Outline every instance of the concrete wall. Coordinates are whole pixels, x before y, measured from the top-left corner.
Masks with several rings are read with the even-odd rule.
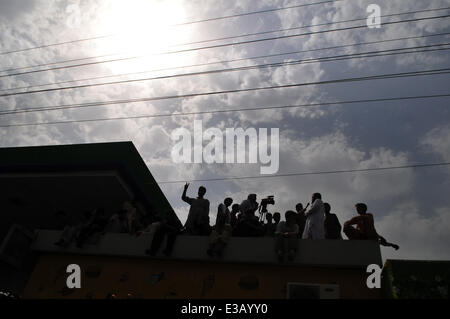
[[[284,265],[342,268],[356,268],[365,269],[370,264],[377,264],[382,267],[381,251],[377,242],[371,241],[327,240],[299,240],[299,249],[294,262],[285,262]],[[145,255],[145,251],[151,244],[152,234],[144,234],[139,237],[123,234],[106,234],[99,238],[98,242],[94,244],[87,244],[81,249],[71,246],[66,249],[62,249],[52,244],[59,238],[60,231],[40,230],[32,248],[38,252],[104,256],[127,257],[140,257],[151,258]],[[221,259],[214,258],[213,262],[224,263],[267,264],[279,264],[276,257],[273,238],[267,237],[250,238],[232,237],[228,245],[225,249]],[[186,236],[179,236],[176,241],[171,260],[196,261],[211,261],[206,252],[208,245],[208,237]],[[167,258],[157,254],[156,259]]]

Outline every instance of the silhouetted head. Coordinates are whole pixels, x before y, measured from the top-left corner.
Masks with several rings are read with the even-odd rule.
[[[324,207],[326,215],[327,214],[329,214],[331,210],[331,207],[329,203],[324,203]]]
[[[311,203],[315,203],[313,202],[317,199],[322,199],[322,197],[320,193],[315,193],[312,195],[312,199]]]
[[[301,212],[299,211],[303,210],[303,207],[302,203],[298,203],[295,207],[297,212]]]
[[[231,198],[226,198],[224,201],[225,206],[228,207],[233,203],[233,199]]]
[[[198,196],[199,198],[203,198],[203,197],[206,193],[206,188],[204,186],[200,186],[198,190]]]
[[[273,219],[276,224],[278,224],[279,223],[281,218],[281,214],[279,212],[275,212],[273,215]]]
[[[285,215],[285,219],[288,224],[294,224],[296,220],[296,213],[294,211],[290,210],[286,211]]]
[[[257,195],[255,194],[249,194],[248,196],[248,200],[249,200],[253,202],[255,202],[257,198]]]
[[[363,203],[357,203],[355,206],[357,212],[361,215],[366,213],[367,211],[367,205]]]
[[[267,223],[271,224],[272,222],[273,217],[271,213],[266,213],[266,219]]]
[[[232,212],[235,213],[239,212],[240,205],[238,204],[233,204],[232,207]]]

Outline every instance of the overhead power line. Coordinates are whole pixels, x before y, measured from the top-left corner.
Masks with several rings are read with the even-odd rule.
[[[235,14],[221,17],[205,19],[177,24],[175,25],[183,25],[200,23],[214,21],[227,19],[252,15],[264,13],[274,12],[278,11],[298,8],[318,5],[331,3],[344,1],[346,0],[327,0],[329,1],[324,1],[311,3],[301,4],[283,7],[270,9],[261,10],[238,14]]]
[[[220,41],[252,36],[266,35],[269,34],[297,30],[316,27],[327,26],[338,24],[353,22],[363,21],[367,21],[367,16],[364,17],[353,19],[344,20],[332,22],[327,22],[309,25],[293,27],[283,29],[263,31],[238,35],[224,37],[211,39],[202,40],[186,43],[175,44],[172,46],[180,46],[198,44]],[[398,13],[382,15],[381,14],[380,18],[384,18],[421,13],[437,11],[449,10],[450,7],[446,7],[444,8],[428,9]]]
[[[343,60],[361,58],[386,56],[391,55],[405,54],[427,52],[431,52],[441,50],[448,50],[449,48],[436,48],[433,47],[440,47],[450,45],[450,43],[442,43],[444,44],[439,44],[420,46],[375,51],[363,52],[359,53],[333,56],[297,60],[256,65],[232,68],[210,70],[197,72],[185,73],[146,78],[125,80],[110,82],[105,82],[93,84],[88,84],[73,86],[54,88],[43,89],[39,90],[19,92],[0,94],[0,97],[4,97],[40,93],[45,93],[64,90],[87,88],[101,86],[122,84],[165,79],[171,79],[180,77],[204,75],[239,71],[243,71],[255,69],[261,69],[273,67],[281,67],[295,65]],[[424,48],[435,48],[434,49],[426,50],[406,51],[412,49],[426,49]]]
[[[75,104],[71,104],[45,107],[23,108],[7,111],[0,112],[1,115],[47,111],[59,110],[109,105],[133,103],[183,98],[189,98],[199,96],[210,96],[224,94],[238,93],[287,88],[293,88],[306,86],[354,82],[374,80],[390,79],[399,78],[421,76],[441,75],[450,73],[450,68],[442,68],[438,69],[417,71],[376,75],[360,77],[355,77],[340,79],[290,84],[241,89],[226,90],[218,91],[195,93],[175,95],[150,97],[118,100],[103,101]]]
[[[258,32],[218,38],[204,40],[192,42],[175,44],[170,46],[182,46],[227,40],[245,37],[290,31],[308,28],[352,22],[362,21],[366,21],[367,17],[362,18],[346,20],[332,22],[322,23],[303,26],[294,27],[283,29],[274,30]],[[42,67],[53,65],[69,63],[102,58],[110,57],[119,55],[122,53],[117,53],[113,54],[107,54],[82,58],[72,59],[29,66],[20,67],[0,70],[1,73],[33,68]],[[443,8],[429,9],[424,10],[412,11],[408,12],[384,15],[381,16],[382,18],[405,15],[435,11],[449,10],[450,7]],[[145,57],[149,55],[142,55],[135,57],[130,57],[134,59]]]
[[[446,94],[416,96],[396,97],[373,99],[369,99],[345,101],[324,102],[318,103],[313,103],[297,105],[270,106],[262,107],[252,107],[232,109],[225,109],[204,111],[188,112],[146,115],[128,116],[108,118],[87,119],[77,120],[56,121],[12,124],[0,125],[0,128],[20,127],[46,125],[69,124],[79,123],[96,122],[108,121],[127,120],[132,120],[150,118],[170,117],[179,116],[188,116],[210,114],[227,113],[272,110],[278,110],[295,108],[325,106],[352,104],[365,103],[386,102],[390,102],[404,100],[429,99],[436,98],[450,97],[450,93]]]
[[[310,35],[321,34],[331,32],[335,32],[352,30],[364,28],[367,28],[367,25],[348,27],[338,29],[324,30],[298,34],[281,36],[237,42],[194,48],[171,51],[153,54],[151,55],[159,55],[172,54],[195,51],[219,48],[230,46],[242,45],[246,44],[290,38]],[[65,69],[82,67],[107,63],[124,61],[139,58],[144,56],[135,56],[133,57],[129,57],[99,61],[78,64],[44,69],[0,75],[0,78],[25,75],[30,74]],[[404,23],[444,18],[450,17],[450,15],[445,15],[441,16],[437,16],[397,21],[389,22],[384,22],[383,25],[391,25],[400,23]]]
[[[343,0],[329,0],[325,1],[295,5],[277,8],[261,10],[219,17],[203,19],[185,22],[168,26],[168,27],[188,25],[214,21],[246,16],[265,13],[298,8],[311,6],[336,2],[345,1]],[[76,43],[89,41],[112,37],[116,34],[110,34],[108,35],[103,35],[80,39],[73,40],[50,44],[46,44],[33,47],[14,50],[0,52],[0,55],[4,55],[39,49],[47,48],[50,47]]]
[[[251,176],[241,176],[220,178],[200,179],[185,180],[169,181],[164,181],[156,182],[159,184],[171,184],[175,183],[196,182],[230,181],[234,180],[255,179],[273,178],[288,177],[293,177],[313,175],[320,175],[337,174],[346,173],[365,172],[386,171],[391,170],[406,169],[417,168],[434,167],[438,167],[449,166],[450,162],[443,162],[439,163],[434,163],[414,164],[398,166],[394,166],[371,168],[357,169],[339,170],[325,171],[307,172],[303,172],[284,174],[263,175]],[[146,184],[152,184],[151,182]]]
[[[450,35],[450,31],[445,33],[440,33],[425,35],[404,37],[374,41],[363,42],[343,45],[328,47],[304,50],[280,53],[242,58],[213,62],[195,64],[150,70],[144,71],[102,76],[71,80],[28,86],[4,89],[0,89],[0,92],[19,90],[28,89],[46,86],[63,84],[86,81],[119,77],[142,74],[146,73],[164,71],[212,65],[217,64],[225,64],[247,60],[251,60],[283,56],[312,52],[335,49],[351,47],[364,45],[384,43],[405,40],[416,39],[440,36]]]

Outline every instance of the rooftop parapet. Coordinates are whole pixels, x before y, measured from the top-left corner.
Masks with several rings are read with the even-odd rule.
[[[101,236],[95,244],[86,243],[83,248],[78,248],[73,244],[66,248],[59,247],[53,244],[59,239],[61,232],[52,230],[39,230],[32,246],[33,250],[45,253],[52,253],[109,256],[164,259],[165,258],[176,260],[234,263],[269,264],[280,264],[275,253],[275,239],[270,237],[231,237],[220,259],[209,257],[206,253],[208,246],[208,237],[178,235],[171,257],[166,257],[160,253],[153,257],[146,255],[145,251],[150,245],[152,238],[152,234],[143,234],[138,237],[127,234],[108,233]],[[292,262],[284,262],[283,264],[290,265],[341,268],[365,268],[370,264],[382,265],[381,251],[379,245],[376,241],[360,240],[299,240],[298,251],[295,258]]]

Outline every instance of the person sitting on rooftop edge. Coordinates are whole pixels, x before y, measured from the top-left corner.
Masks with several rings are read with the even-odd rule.
[[[395,244],[387,242],[384,238],[377,233],[374,224],[373,214],[367,213],[367,205],[363,203],[357,203],[355,206],[358,216],[356,216],[344,223],[344,227],[343,231],[350,240],[377,240],[379,244],[385,246],[392,247],[396,250],[398,250],[399,246]],[[356,228],[355,228],[351,225],[356,225]]]
[[[266,221],[267,221],[265,225],[265,236],[273,237],[275,233],[276,229],[276,226],[273,221],[273,217],[271,213],[266,213],[265,218],[266,216]]]
[[[153,224],[156,228],[151,244],[150,249],[145,250],[148,255],[155,256],[161,245],[165,237],[167,237],[166,247],[163,251],[164,256],[170,256],[172,252],[175,241],[183,226],[182,225],[176,214],[173,210],[168,210],[161,219],[160,221]]]
[[[228,208],[232,203],[234,201],[230,198],[225,198],[224,203],[219,205],[216,219],[216,223],[211,233],[209,240],[209,247],[207,253],[211,258],[215,254],[219,257],[221,257],[223,250],[228,242],[230,236],[232,231],[230,224],[230,214]]]
[[[286,244],[288,247],[288,258],[291,262],[294,258],[297,250],[298,245],[298,241],[297,234],[298,236],[299,227],[296,222],[296,213],[293,211],[287,211],[285,214],[286,221],[283,221],[278,224],[275,234],[276,236],[276,250],[279,260],[283,261],[286,248]]]

